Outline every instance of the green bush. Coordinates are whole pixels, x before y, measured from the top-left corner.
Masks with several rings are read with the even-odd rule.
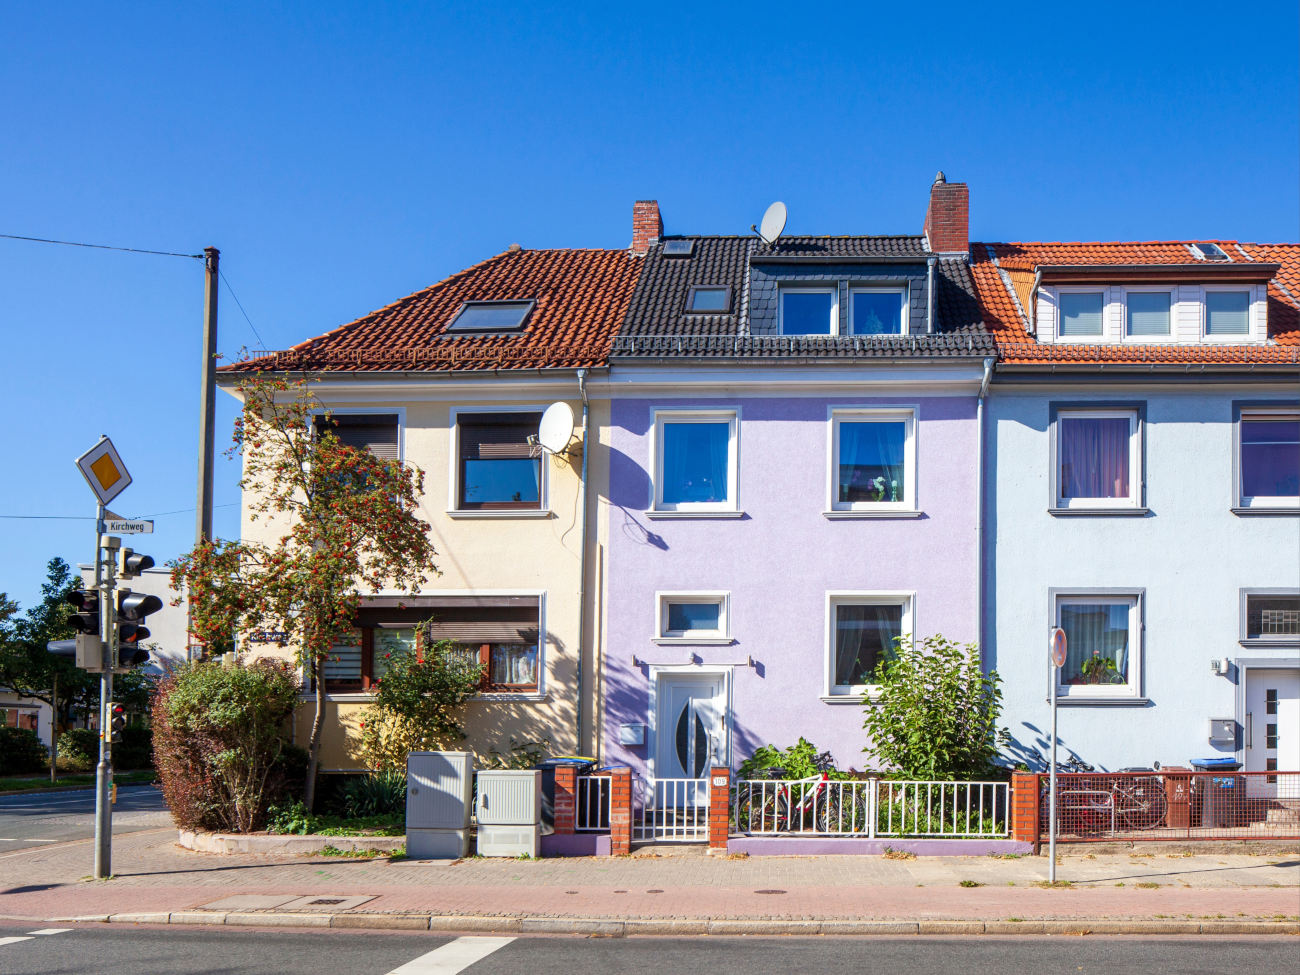
[[[877,765],[898,777],[928,781],[984,779],[995,774],[994,760],[999,743],[1007,734],[998,728],[1001,708],[1000,678],[996,671],[984,672],[977,644],[958,644],[935,634],[916,644],[905,638],[896,639],[897,651],[880,662],[874,680],[879,686],[878,696],[864,696],[864,725],[871,743],[863,750],[873,753]]]
[[[17,775],[40,772],[49,768],[49,753],[37,734],[29,729],[12,728],[0,726],[0,775]]]
[[[386,815],[404,812],[407,792],[407,781],[405,775],[398,771],[388,770],[357,777],[345,786],[343,800],[344,814],[350,817],[365,817]]]
[[[57,756],[60,769],[76,772],[85,772],[93,770],[98,763],[99,745],[98,732],[83,727],[65,730],[58,738]]]
[[[771,769],[779,769],[784,772],[779,778],[788,779],[802,779],[818,776],[825,770],[832,779],[847,779],[855,777],[851,771],[841,771],[835,768],[829,752],[819,752],[816,746],[801,737],[797,743],[782,750],[773,745],[762,745],[739,767],[737,779],[744,780],[769,778]]]
[[[153,704],[154,755],[162,790],[175,820],[182,828],[244,832],[256,831],[266,824],[269,806],[287,799],[291,791],[301,787],[303,765],[300,750],[292,749],[287,740],[288,722],[298,702],[299,686],[296,674],[285,662],[264,660],[245,666],[227,667],[215,661],[186,664],[166,676],[160,683]]]

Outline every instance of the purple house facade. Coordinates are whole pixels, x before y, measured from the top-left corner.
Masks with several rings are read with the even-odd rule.
[[[940,634],[959,641],[979,640],[981,405],[992,363],[992,345],[980,322],[964,248],[965,186],[937,183],[926,223],[958,196],[962,244],[938,252],[929,236],[756,238],[660,236],[647,245],[646,261],[610,362],[609,482],[604,507],[605,569],[601,756],[651,779],[698,778],[713,764],[735,768],[764,743],[785,747],[802,736],[832,753],[839,767],[870,767],[861,705],[877,663],[897,638]]]

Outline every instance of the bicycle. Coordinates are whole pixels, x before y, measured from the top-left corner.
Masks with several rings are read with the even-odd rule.
[[[786,769],[775,767],[767,769],[766,779],[774,780],[770,789],[764,784],[757,810],[750,813],[749,822],[756,821],[760,831],[803,832],[810,821],[818,833],[861,831],[861,825],[865,824],[865,809],[853,808],[847,811],[841,808],[842,789],[834,788],[830,774],[830,757],[828,753],[817,763],[821,768],[819,774],[804,779],[786,780]],[[862,824],[854,822],[846,823],[846,819],[862,820]]]
[[[1058,828],[1068,826],[1070,832],[1078,834],[1113,831],[1122,826],[1128,829],[1148,829],[1164,823],[1167,807],[1163,777],[1159,775],[1159,762],[1152,767],[1127,767],[1113,774],[1097,773],[1094,766],[1082,761],[1077,755],[1057,764],[1057,772],[1073,776],[1059,788],[1057,806]],[[1040,803],[1040,818],[1045,824],[1050,818],[1050,797],[1045,783]]]

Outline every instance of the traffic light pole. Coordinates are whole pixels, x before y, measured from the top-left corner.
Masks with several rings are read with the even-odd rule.
[[[100,598],[102,644],[104,652],[100,688],[100,718],[99,759],[96,771],[96,800],[94,878],[107,879],[111,874],[112,810],[110,796],[112,781],[112,727],[113,671],[118,659],[118,623],[114,596],[117,563],[116,550],[120,545],[120,538],[97,534],[95,579]],[[103,528],[104,506],[99,505],[97,528]]]

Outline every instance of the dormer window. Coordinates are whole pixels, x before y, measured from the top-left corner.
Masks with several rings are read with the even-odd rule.
[[[1249,316],[1250,294],[1244,290],[1207,290],[1205,297],[1205,335],[1210,336],[1249,336]]]
[[[1126,309],[1125,316],[1127,337],[1137,339],[1169,338],[1171,332],[1171,315],[1172,299],[1171,292],[1167,290],[1130,290],[1126,294]]]
[[[896,287],[855,287],[850,289],[851,335],[902,335],[908,331],[908,291],[906,286]]]
[[[1100,291],[1065,291],[1060,294],[1060,322],[1059,333],[1062,338],[1100,338],[1103,334],[1103,321],[1104,293]]]
[[[458,312],[447,326],[447,332],[464,333],[489,333],[516,332],[522,329],[535,303],[533,300],[515,301],[465,301]]]
[[[821,287],[782,287],[779,294],[779,332],[784,335],[839,335],[838,320],[838,288],[834,286]]]

